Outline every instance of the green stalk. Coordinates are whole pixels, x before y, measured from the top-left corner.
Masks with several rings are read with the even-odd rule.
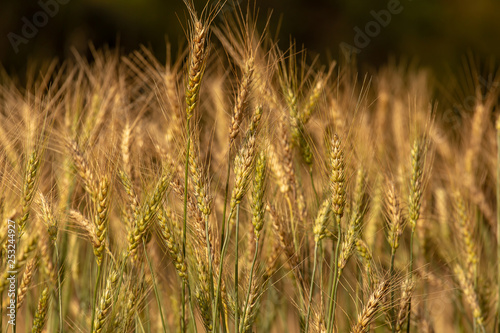
[[[209,237],[209,224],[208,217],[206,217],[205,222],[205,232],[207,248],[207,254],[209,270],[209,283],[211,298],[214,299],[214,293],[213,278],[212,255],[212,251],[210,242]]]
[[[185,321],[185,294],[186,284],[184,280],[182,280],[181,297],[181,313],[180,324],[181,332],[186,332]]]
[[[221,293],[222,272],[223,268],[224,256],[227,249],[227,247],[229,240],[230,231],[228,230],[227,230],[223,243],[221,253],[219,268],[219,274],[217,284],[217,292],[215,302],[215,306],[213,318],[214,324],[213,322],[214,332],[218,332],[215,328],[216,323],[218,323],[218,317],[219,301]],[[232,217],[234,213],[234,209],[231,209],[231,210],[227,219],[227,229],[230,229],[229,228],[229,222]]]
[[[205,219],[205,231],[207,250],[207,256],[209,272],[209,285],[211,301],[215,299],[214,283],[213,276],[212,253],[211,246],[209,238],[209,221],[207,216]],[[214,304],[212,304],[212,309],[214,306]],[[192,314],[192,315],[194,319],[194,315]],[[189,305],[192,307],[192,304]],[[193,312],[192,309],[191,312]]]
[[[194,332],[197,332],[196,318],[194,314],[193,304],[192,299],[190,285],[186,283],[188,295],[188,301],[189,309],[191,317],[191,321],[193,325]]]
[[[230,153],[231,149],[229,148],[228,154],[228,158],[227,173],[226,180],[225,193],[224,200],[223,213],[223,217],[222,232],[221,239],[225,239],[225,230],[226,214],[228,197],[229,189],[229,181],[231,168],[230,167]],[[224,245],[221,245],[221,249],[220,249],[222,252],[222,246]]]
[[[337,302],[337,294],[339,282],[342,270],[335,269],[336,273],[334,279],[333,298],[333,300],[331,304],[332,307],[330,327],[330,333],[333,332],[335,320],[335,314]],[[336,262],[336,266],[338,262],[338,260],[337,259]]]
[[[182,254],[185,259],[186,253],[185,246],[186,248],[187,223],[187,210],[188,188],[189,164],[189,154],[191,141],[190,132],[190,120],[188,117],[186,123],[187,143],[186,154],[185,171],[184,196],[183,209],[184,207],[183,216],[183,229],[182,250]],[[185,294],[186,284],[185,279],[182,279],[181,298],[181,331],[186,333],[185,320]]]
[[[239,215],[240,205],[239,202],[236,206],[236,221],[235,242],[235,279],[234,283],[235,293],[235,302],[236,306],[235,311],[235,331],[236,333],[239,327],[239,312],[238,291],[238,285],[239,287],[238,280],[238,250],[239,222]]]
[[[296,232],[296,225],[297,221],[295,221],[293,211],[293,207],[292,202],[289,195],[288,196],[288,192],[286,196],[285,196],[287,201],[290,213],[290,219],[291,229],[293,238],[294,246],[296,253],[299,253],[299,247]]]
[[[61,285],[61,281],[59,269],[60,265],[60,261],[58,247],[56,242],[54,242],[54,244],[56,255],[56,260],[57,280],[58,296],[59,316],[59,332],[62,333],[64,332],[63,321],[63,309],[62,304]]]
[[[95,331],[94,330],[94,327],[95,311],[97,307],[97,292],[102,274],[102,264],[104,263],[101,263],[101,265],[98,265],[98,270],[97,277],[95,283],[93,299],[92,315],[91,320],[91,332]]]
[[[332,269],[330,269],[328,281],[328,287],[329,287],[327,296],[332,294],[334,275],[337,273]],[[335,256],[336,255],[331,255],[330,258],[329,266],[330,268],[334,267]],[[329,299],[328,306],[329,309],[330,305],[331,299]],[[332,254],[333,254],[333,242],[332,244]],[[329,315],[329,311],[328,313],[327,322],[328,322]]]
[[[314,255],[313,271],[312,272],[311,282],[308,301],[308,307],[305,325],[305,333],[308,333],[309,325],[309,320],[310,316],[312,299],[313,295],[314,287],[315,286],[314,281],[317,264],[318,243],[319,242],[315,242]]]
[[[318,266],[319,273],[319,287],[321,291],[325,290],[324,289],[323,276],[323,269],[324,253],[324,249],[322,241],[318,246],[319,246],[319,261],[318,259],[319,267]],[[322,308],[324,305],[324,293],[320,292],[320,304]]]
[[[414,233],[414,229],[412,229],[410,240],[410,260],[409,273],[409,277],[410,281],[412,280],[413,268],[413,251]],[[407,329],[407,333],[410,333],[411,327],[410,329],[411,323],[411,296],[408,302]]]
[[[257,258],[258,250],[259,246],[258,239],[256,239],[256,246],[254,256],[251,267],[249,280],[249,284],[246,297],[245,304],[243,310],[242,325],[244,325],[246,318],[246,313],[248,306],[251,289],[253,278],[253,274],[255,265]]]
[[[395,292],[394,288],[391,288],[391,301],[390,305],[391,309],[391,317],[390,319],[392,323],[391,325],[392,327],[392,333],[395,333],[395,328],[396,330],[394,319],[395,321],[396,311],[395,313],[394,302]],[[390,273],[390,277],[394,277],[394,268],[395,252],[396,252],[395,248],[392,248],[391,251]]]
[[[161,318],[163,330],[166,333],[167,333],[167,330],[164,318],[160,297],[154,275],[153,268],[151,262],[147,253],[146,246],[144,239],[143,238],[143,242],[144,252],[150,269],[154,292],[158,307],[160,316]]]
[[[220,285],[221,283],[220,278],[221,278],[223,254],[225,252],[226,236],[226,215],[228,196],[229,191],[230,165],[230,156],[231,146],[229,146],[227,171],[225,191],[223,210],[222,233],[220,238],[224,240],[221,246],[220,252],[221,254],[221,262],[219,272],[219,278],[217,284],[218,287],[217,292],[213,306],[213,324],[212,324],[214,332],[217,332],[217,326],[218,322],[217,318],[218,312],[218,308],[219,304],[218,303],[220,292]]]
[[[335,216],[336,220],[337,220],[338,238],[335,251],[335,257],[333,283],[333,289],[330,285],[330,290],[331,290],[329,307],[327,320],[328,318],[327,332],[332,333],[334,325],[337,294],[338,284],[340,276],[340,273],[338,269],[338,261],[341,239],[342,236],[341,231],[341,224],[340,226],[341,219],[337,216]]]
[[[309,173],[311,182],[311,184],[315,197],[317,205],[318,208],[320,206],[320,202],[315,186],[313,176],[313,174],[312,165],[309,169]]]

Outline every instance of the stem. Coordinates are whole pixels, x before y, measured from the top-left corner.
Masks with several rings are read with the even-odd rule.
[[[390,318],[392,329],[392,333],[395,333],[395,328],[396,330],[394,319],[395,321],[396,311],[395,313],[394,302],[395,292],[394,288],[391,288],[391,301],[390,305],[391,309],[391,318]],[[390,277],[394,276],[394,268],[395,252],[396,252],[395,248],[392,248],[391,253],[390,272]]]
[[[189,164],[189,154],[191,141],[190,132],[190,119],[188,118],[186,122],[187,145],[186,152],[185,171],[184,196],[183,209],[184,207],[183,216],[183,229],[182,250],[182,254],[185,259],[186,257],[186,246],[187,224],[187,210],[188,188]],[[186,333],[185,320],[185,293],[186,283],[184,279],[183,280],[181,294],[181,331]]]
[[[329,304],[328,319],[327,332],[332,333],[335,319],[335,313],[337,293],[338,284],[341,272],[339,272],[338,267],[338,259],[342,234],[341,233],[341,227],[340,223],[341,219],[339,216],[335,215],[336,221],[337,219],[338,238],[335,251],[335,260],[333,288],[331,288],[330,302]]]
[[[218,332],[215,328],[215,327],[218,322],[217,316],[218,318],[219,301],[221,293],[222,272],[223,268],[224,256],[226,251],[230,233],[229,230],[226,231],[223,243],[221,252],[220,257],[219,272],[217,286],[217,292],[215,302],[215,306],[213,318],[214,323],[213,321],[214,332]],[[223,224],[227,224],[227,229],[230,229],[229,228],[229,221],[234,213],[234,209],[231,209],[227,221],[228,222]]]
[[[181,297],[181,313],[180,324],[181,332],[186,332],[185,317],[185,301],[186,283],[184,279],[182,280]]]
[[[229,190],[229,186],[230,170],[231,172],[230,165],[230,147],[228,153],[228,158],[227,173],[226,180],[225,193],[224,200],[223,217],[222,232],[221,239],[225,239],[225,230],[226,214],[228,195]],[[221,252],[222,250],[222,246],[224,245],[221,245]]]
[[[93,299],[92,315],[91,320],[91,332],[94,332],[94,327],[95,311],[97,307],[97,292],[102,273],[102,264],[104,263],[101,263],[101,265],[98,265],[98,270],[97,277],[95,283]]]
[[[309,168],[309,172],[311,183],[311,184],[315,197],[317,205],[318,208],[320,205],[319,197],[318,196],[315,186],[313,177],[313,173],[312,166]]]
[[[231,146],[229,146],[227,171],[225,191],[223,210],[223,215],[222,228],[221,239],[224,240],[221,246],[220,252],[221,256],[221,261],[219,269],[219,276],[217,284],[217,294],[215,298],[215,301],[213,305],[213,331],[217,333],[217,329],[218,319],[217,321],[218,312],[220,289],[222,268],[223,254],[225,251],[225,247],[227,235],[225,231],[226,227],[226,216],[227,202],[229,189],[230,167],[230,156]],[[230,219],[232,213],[230,211]]]
[[[254,256],[251,267],[249,281],[249,286],[247,292],[244,308],[242,320],[242,326],[246,325],[245,324],[246,317],[246,313],[248,306],[251,290],[254,269],[257,258],[259,244],[258,243],[258,239],[256,239],[256,244]],[[243,326],[242,329],[244,328]]]
[[[58,296],[59,316],[59,332],[62,333],[64,332],[63,321],[63,317],[61,287],[61,279],[59,269],[60,265],[60,261],[58,247],[56,242],[54,242],[54,244],[56,255],[56,260],[57,280]]]
[[[319,240],[318,242],[315,242],[314,255],[313,271],[312,272],[311,282],[308,301],[308,307],[305,325],[305,333],[308,333],[309,325],[309,320],[310,316],[312,299],[313,295],[314,287],[314,281],[317,264],[317,260],[318,244]]]
[[[413,268],[413,248],[414,234],[414,230],[412,227],[412,230],[410,240],[410,260],[409,273],[409,277],[410,281],[412,280]],[[411,296],[408,302],[407,329],[407,333],[410,333],[411,327],[410,329],[411,323]]]
[[[236,206],[236,215],[235,248],[235,279],[234,283],[235,293],[235,331],[236,333],[239,327],[239,312],[238,291],[238,249],[239,219],[239,215],[240,205],[239,202]]]
[[[210,278],[209,285],[210,289],[211,299],[214,299],[214,289],[213,280],[212,253],[211,245],[209,237],[209,221],[207,216],[205,219],[205,231],[207,250],[207,254],[209,270],[209,280]]]
[[[186,284],[187,288],[188,295],[189,307],[191,317],[192,325],[193,323],[194,332],[197,332],[196,318],[194,314],[194,311],[192,303],[191,290],[189,284]]]
[[[155,279],[152,265],[148,255],[147,256],[147,252],[146,245],[144,240],[143,238],[143,243],[144,251],[150,270],[153,284],[153,288],[155,293],[155,298],[156,298],[160,316],[161,318],[163,330],[166,333],[167,333],[167,329],[165,324],[163,312],[159,294],[158,292],[157,285]]]
[[[342,270],[340,270],[336,269],[337,272],[334,279],[333,297],[332,306],[330,329],[330,333],[333,332],[335,319],[335,314],[337,302],[337,294],[338,286]],[[338,263],[338,260],[335,262]]]
[[[323,272],[324,252],[323,242],[318,243],[319,251],[319,257],[318,261],[319,265],[318,269],[319,271],[319,287],[321,292],[320,293],[320,305],[323,310],[324,306],[324,293],[321,291],[325,290],[324,287]]]
[[[287,192],[286,199],[289,207],[290,215],[290,220],[294,245],[295,251],[297,253],[299,253],[299,248],[296,233],[296,222],[294,218],[293,210],[293,206],[289,196]]]

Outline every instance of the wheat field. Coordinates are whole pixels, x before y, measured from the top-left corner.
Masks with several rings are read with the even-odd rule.
[[[109,49],[94,50],[91,62],[76,54],[62,63],[53,62],[29,72],[26,81],[0,73],[0,148],[1,332],[42,332],[499,332],[500,323],[499,243],[500,157],[499,87],[494,72],[486,85],[474,66],[456,92],[443,93],[427,71],[403,63],[384,67],[369,75],[358,72],[352,64],[319,63],[293,44],[281,51],[269,30],[257,30],[255,9],[241,8],[215,23],[221,4],[196,10],[188,0],[187,48],[161,62],[145,47],[127,55]],[[463,102],[468,93],[474,102],[468,108]],[[451,99],[454,110],[450,115],[445,107]]]

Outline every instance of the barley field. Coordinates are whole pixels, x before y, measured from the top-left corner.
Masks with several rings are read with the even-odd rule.
[[[390,64],[369,75],[358,71],[354,64],[316,61],[292,42],[286,50],[279,49],[270,29],[258,30],[255,9],[248,5],[214,21],[223,4],[197,8],[187,0],[186,48],[160,62],[146,46],[126,55],[110,49],[94,49],[91,62],[79,55],[34,69],[22,80],[0,72],[0,284],[1,332],[451,332],[500,332],[500,233],[500,164],[499,77],[492,66],[487,80],[472,59],[466,75],[456,77],[457,85],[439,86],[429,72],[403,62]]]

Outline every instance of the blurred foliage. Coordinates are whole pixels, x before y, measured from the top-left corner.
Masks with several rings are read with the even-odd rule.
[[[10,73],[22,71],[31,60],[39,62],[56,57],[62,59],[70,57],[72,48],[90,57],[89,40],[98,48],[108,44],[111,48],[119,45],[121,51],[126,53],[138,48],[141,43],[149,46],[161,60],[165,57],[165,42],[167,37],[175,50],[184,43],[185,35],[186,10],[182,0],[64,0],[68,4],[61,4],[57,14],[49,20],[27,44],[20,44],[17,55],[7,37],[10,32],[20,35],[24,17],[32,22],[34,15],[41,10],[39,2],[34,0],[1,0],[0,8],[0,62]],[[460,0],[400,0],[401,13],[391,16],[391,22],[370,39],[369,45],[361,49],[357,57],[359,63],[376,66],[386,63],[391,56],[401,57],[414,60],[439,72],[456,70],[465,54],[469,51],[480,57],[500,59],[500,2],[493,0],[478,0],[474,1]],[[364,31],[368,23],[375,20],[371,12],[387,9],[388,4],[397,0],[350,1],[346,0],[258,0],[254,3],[259,10],[260,27],[264,25],[266,18],[272,11],[271,32],[278,33],[280,46],[286,50],[292,36],[299,46],[305,46],[311,56],[319,55],[322,59],[330,58],[339,59],[344,55],[339,46],[343,42],[354,46],[355,27]],[[237,7],[230,0],[223,11],[225,15]],[[205,1],[196,1],[198,10],[202,8]],[[237,0],[243,6],[247,5],[246,0]]]

